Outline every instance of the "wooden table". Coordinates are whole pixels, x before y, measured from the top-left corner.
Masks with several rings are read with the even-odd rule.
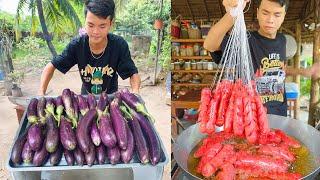
[[[200,104],[200,98],[201,90],[199,91],[191,91],[184,95],[185,96],[180,96],[178,99],[174,100],[171,101],[171,113],[172,119],[171,124],[173,138],[174,137],[179,134],[178,129],[178,125],[179,125],[177,121],[179,121],[177,113],[178,108],[179,109],[189,109],[191,108],[198,109]]]

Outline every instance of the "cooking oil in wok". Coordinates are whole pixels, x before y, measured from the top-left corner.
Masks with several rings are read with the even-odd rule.
[[[196,171],[198,164],[200,160],[200,158],[195,158],[193,155],[200,146],[201,146],[202,142],[201,140],[197,145],[193,148],[188,157],[187,163],[188,171],[195,176],[199,177],[200,178],[204,178],[201,174]]]
[[[307,147],[302,144],[303,145],[299,148],[290,148],[290,151],[294,153],[296,155],[296,159],[290,168],[289,172],[297,172],[305,176],[312,172],[316,167],[315,158],[310,152],[307,148]]]
[[[292,165],[290,166],[289,171],[290,172],[300,173],[303,177],[311,173],[316,167],[315,158],[310,152],[307,147],[300,142],[302,147],[298,148],[290,148],[290,151],[294,153],[296,158],[296,159]],[[195,176],[199,178],[206,179],[214,179],[214,177],[206,178],[200,174],[196,171],[200,158],[194,158],[194,154],[198,148],[202,145],[202,141],[200,141],[192,150],[189,155],[187,161],[188,171]],[[238,143],[234,146],[237,147],[242,147],[246,144],[248,149],[249,148],[254,151],[253,146],[246,143],[246,141],[242,138],[239,138],[235,137],[228,140],[224,143],[230,144],[228,143]]]

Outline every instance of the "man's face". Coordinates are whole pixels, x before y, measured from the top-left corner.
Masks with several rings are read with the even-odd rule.
[[[110,29],[112,25],[112,20],[111,22],[110,17],[107,17],[106,19],[99,17],[88,11],[86,17],[85,25],[86,31],[89,37],[91,43],[97,44],[99,43],[103,43],[105,40]]]
[[[280,28],[284,20],[286,12],[285,10],[285,6],[281,7],[281,5],[277,2],[275,2],[267,0],[262,0],[260,5],[258,9],[257,10],[257,18],[259,23],[260,29],[264,34],[272,36],[276,34],[278,29]]]

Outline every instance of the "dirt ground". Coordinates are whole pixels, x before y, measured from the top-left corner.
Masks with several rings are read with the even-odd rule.
[[[170,159],[170,143],[171,145],[170,136],[170,106],[165,104],[165,95],[166,95],[164,82],[156,86],[148,86],[151,73],[141,72],[141,77],[143,81],[141,91],[140,89],[140,94],[143,98],[149,111],[154,117],[156,121],[155,124],[156,128],[159,133],[164,144]],[[5,168],[8,158],[9,149],[13,140],[15,134],[18,127],[18,123],[15,110],[14,109],[14,105],[9,101],[7,96],[0,96],[0,141],[0,179],[10,179],[9,173],[7,172]],[[80,81],[79,74],[76,67],[74,67],[65,75],[57,71],[55,73],[49,85],[48,89],[49,95],[56,95],[60,94],[64,88],[69,88],[75,92],[80,93],[81,82]],[[21,86],[24,96],[29,96],[36,95],[37,93],[40,81],[40,70],[39,73],[26,75],[24,82]],[[170,179],[170,164],[169,162],[165,168],[163,180]],[[129,87],[129,81],[119,79],[119,87]]]

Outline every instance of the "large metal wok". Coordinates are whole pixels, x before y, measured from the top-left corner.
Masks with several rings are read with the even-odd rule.
[[[311,126],[297,120],[280,116],[274,115],[268,115],[269,124],[271,128],[276,128],[284,130],[287,134],[292,136],[301,141],[311,152],[315,157],[316,164],[316,168],[306,176],[305,175],[304,179],[314,179],[319,172],[320,168],[320,132]],[[200,179],[195,176],[188,171],[187,163],[188,157],[193,148],[206,136],[200,132],[197,124],[191,126],[180,134],[174,144],[173,148],[173,152],[174,158],[180,167],[186,172],[185,174],[191,179]]]

